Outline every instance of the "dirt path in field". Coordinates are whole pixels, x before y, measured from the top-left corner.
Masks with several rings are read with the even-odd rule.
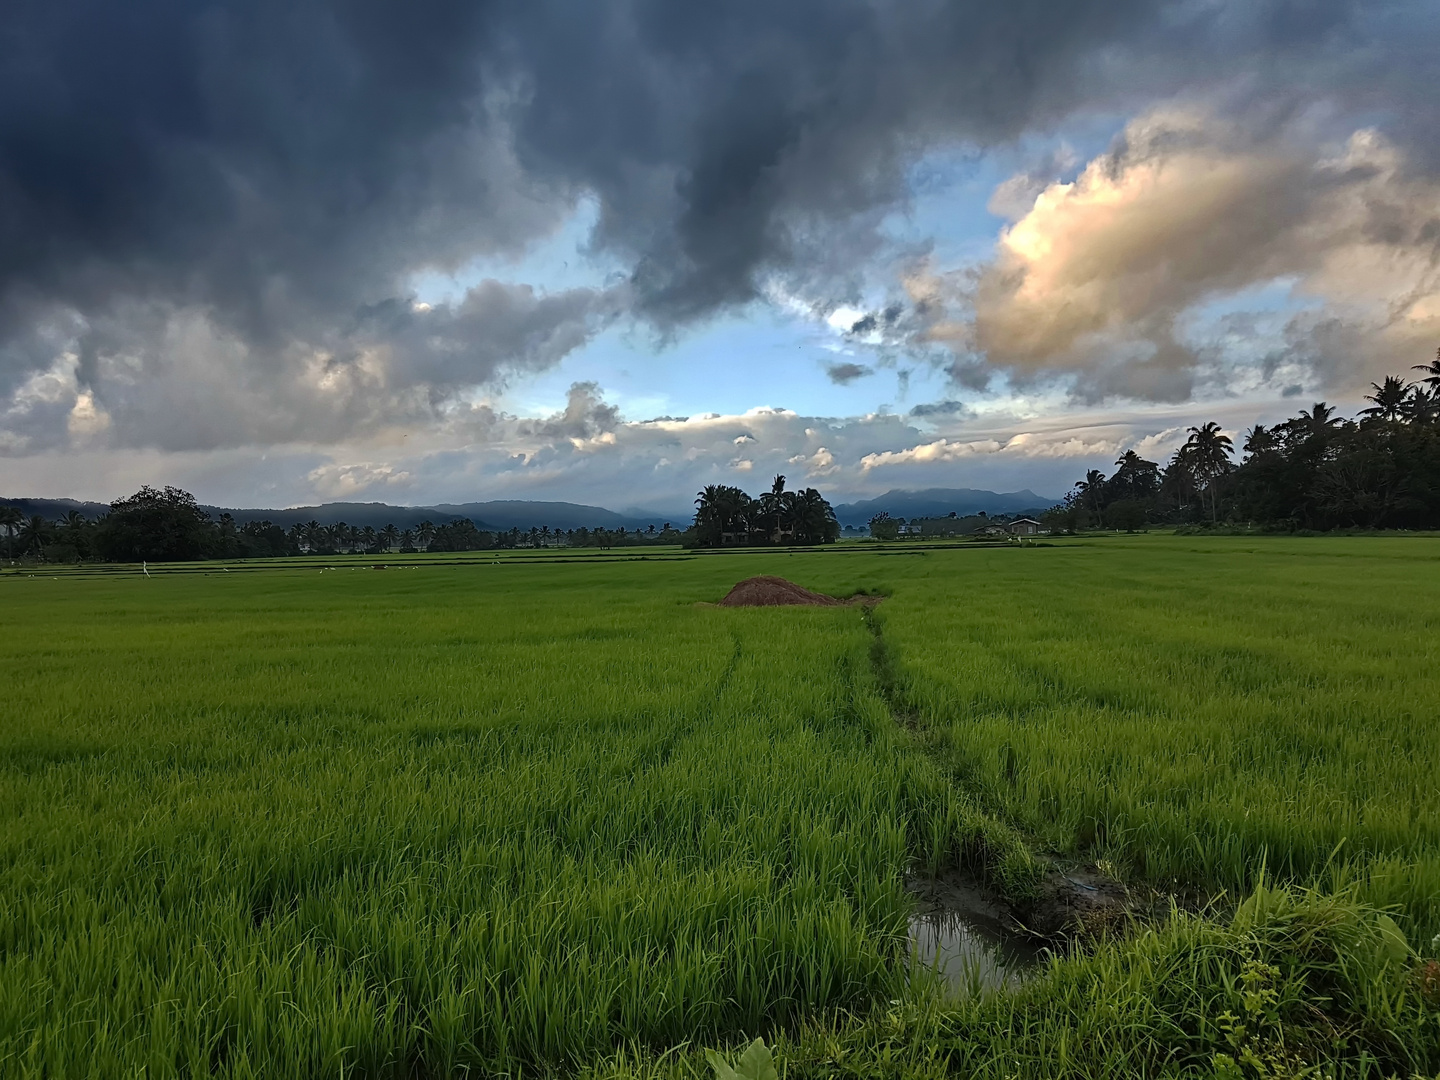
[[[1076,867],[1055,856],[1041,857],[1051,865],[1039,882],[1036,895],[1019,903],[999,895],[977,874],[955,867],[932,881],[912,881],[906,886],[922,900],[922,911],[944,912],[950,909],[962,920],[973,921],[973,902],[977,895],[986,899],[1000,925],[1031,940],[1049,941],[1093,937],[1120,923],[1134,908],[1134,901],[1123,883],[1110,879],[1092,867]],[[894,658],[880,622],[869,609],[863,617],[873,636],[870,655],[881,693],[896,723],[913,733],[922,748],[931,740],[924,720],[905,703],[900,692]]]

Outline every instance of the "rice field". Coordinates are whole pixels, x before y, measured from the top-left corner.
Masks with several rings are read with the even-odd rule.
[[[0,730],[0,1076],[197,1076],[710,1075],[701,1051],[765,1037],[787,1075],[1039,1076],[1208,1075],[1254,1060],[1325,1063],[1335,1076],[1435,1075],[1440,1069],[1440,988],[1424,982],[1440,921],[1436,612],[1440,610],[1440,539],[1239,540],[1152,536],[993,549],[848,545],[813,553],[415,559],[383,571],[346,559],[112,572],[0,577],[4,725]],[[908,963],[906,872],[963,865],[1003,894],[1022,895],[1057,856],[1211,903],[1062,956],[1019,992],[956,1001]],[[880,608],[724,609],[710,606],[740,577],[773,572],[832,595],[885,592]]]
[[[979,552],[964,577],[924,569],[897,580],[896,603],[884,609],[886,637],[899,659],[905,704],[933,729],[955,782],[989,809],[1055,849],[1108,860],[1126,877],[1243,895],[1265,869],[1273,878],[1338,887],[1354,882],[1364,899],[1395,906],[1419,938],[1440,932],[1440,541],[1397,537],[1250,541],[1115,537],[1087,547],[1017,552]]]

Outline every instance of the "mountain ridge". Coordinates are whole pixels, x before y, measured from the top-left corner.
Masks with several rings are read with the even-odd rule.
[[[683,528],[690,520],[688,511],[683,517],[635,508],[619,513],[600,507],[560,501],[494,500],[483,502],[437,504],[421,506],[398,506],[381,502],[334,502],[286,508],[235,508],[201,503],[199,508],[215,518],[228,512],[238,524],[265,519],[284,528],[314,520],[328,526],[342,521],[351,526],[380,528],[389,523],[401,529],[414,527],[427,519],[438,525],[459,518],[470,518],[478,528],[493,531],[546,526],[561,529],[602,527],[606,529],[662,527],[667,521]],[[63,518],[70,510],[77,510],[91,519],[109,511],[109,504],[84,500],[29,498],[0,498],[0,505],[13,505],[27,515],[38,514],[49,519]]]
[[[606,529],[662,527],[667,521],[682,529],[691,522],[692,510],[668,513],[633,506],[618,512],[601,507],[562,501],[520,500],[493,500],[477,502],[400,506],[379,502],[333,502],[286,508],[230,508],[201,503],[201,509],[215,517],[227,512],[239,523],[266,519],[284,528],[314,520],[328,526],[342,521],[351,526],[380,528],[389,523],[401,529],[414,528],[427,519],[438,525],[457,518],[470,518],[478,528],[494,531],[547,526],[559,530],[602,527]],[[931,488],[919,490],[895,489],[874,498],[834,505],[841,525],[864,525],[874,514],[884,511],[895,517],[944,517],[953,512],[962,517],[979,512],[1008,514],[1041,510],[1057,503],[1028,489],[1002,493],[980,489]],[[0,505],[16,506],[24,513],[59,519],[73,509],[91,518],[109,511],[109,504],[73,499],[0,498]]]

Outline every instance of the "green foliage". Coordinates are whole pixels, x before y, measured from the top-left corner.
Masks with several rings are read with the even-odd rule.
[[[878,540],[894,540],[898,538],[900,522],[891,518],[888,512],[882,511],[871,518],[868,524],[870,535]]]
[[[716,1080],[778,1080],[778,1075],[772,1060],[771,1051],[767,1048],[762,1039],[757,1038],[750,1044],[733,1069],[720,1055],[712,1051],[706,1051],[706,1057],[714,1071]]]
[[[697,544],[710,547],[763,544],[812,545],[831,543],[839,538],[841,530],[830,503],[813,487],[798,491],[785,491],[785,476],[776,476],[770,491],[755,500],[738,487],[726,485],[707,485],[695,498],[696,513],[692,528]]]
[[[111,512],[96,528],[94,546],[99,558],[127,562],[188,560],[208,557],[217,553],[217,535],[206,514],[199,509],[193,496],[177,488],[167,487],[162,491],[146,486],[134,495],[111,503]]]
[[[1012,994],[938,1003],[917,995],[844,1023],[809,1023],[793,1038],[776,1039],[775,1051],[789,1077],[850,1076],[1074,1079],[1100,1077],[1234,1077],[1257,1078],[1431,1077],[1440,1069],[1440,1012],[1415,993],[1412,964],[1388,960],[1377,913],[1348,897],[1265,887],[1257,889],[1240,914],[1226,920],[1174,912],[1166,920],[1093,953],[1053,959],[1044,974]]]
[[[1147,507],[1145,501],[1134,499],[1124,499],[1109,504],[1105,510],[1105,521],[1109,528],[1129,532],[1137,532],[1145,526],[1147,519]]]
[[[1257,423],[1243,438],[1244,461],[1232,463],[1233,444],[1214,422],[1191,428],[1186,442],[1163,470],[1129,450],[1122,455],[1112,478],[1092,469],[1050,518],[1052,526],[1071,529],[1090,527],[1133,529],[1136,525],[1115,523],[1114,510],[1138,502],[1145,519],[1183,525],[1229,521],[1289,530],[1376,529],[1431,529],[1440,527],[1440,377],[1435,374],[1439,360],[1416,368],[1427,375],[1415,385],[1394,375],[1372,385],[1371,406],[1350,421],[1336,415],[1335,409],[1322,401],[1270,429]],[[1136,511],[1125,509],[1126,522],[1132,522]]]
[[[0,1074],[296,1076],[574,1068],[625,1040],[653,1048],[772,1025],[902,992],[907,899],[900,882],[912,858],[947,859],[978,833],[977,814],[892,721],[873,685],[867,633],[856,609],[726,610],[693,606],[723,594],[740,570],[729,557],[684,563],[531,565],[522,554],[486,564],[377,572],[336,560],[337,570],[295,569],[1,578],[7,613],[29,631],[6,636],[0,659],[8,719],[0,740]],[[842,594],[861,584],[839,560],[808,581]]]
[[[1367,903],[1401,906],[1406,933],[1429,936],[1440,929],[1440,742],[1433,729],[1440,679],[1433,657],[1440,578],[1430,572],[1440,541],[1422,538],[1206,539],[1133,536],[1035,551],[977,550],[954,562],[939,552],[893,570],[885,635],[897,658],[896,681],[908,707],[929,727],[936,755],[988,810],[1022,831],[1083,858],[1109,858],[1128,874],[1159,885],[1246,893],[1265,866],[1285,880],[1357,885]]]

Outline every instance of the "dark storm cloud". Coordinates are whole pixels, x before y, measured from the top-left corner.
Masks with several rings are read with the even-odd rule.
[[[968,411],[967,406],[962,402],[951,398],[932,403],[924,403],[917,405],[910,409],[908,415],[913,418],[948,417],[955,417],[965,415]]]
[[[832,382],[838,385],[845,385],[867,375],[873,374],[873,369],[867,366],[851,362],[829,364],[826,370],[828,376]]]
[[[156,410],[190,409],[193,431],[243,441],[349,429],[432,407],[456,389],[553,362],[623,307],[665,331],[760,295],[768,275],[844,290],[878,244],[879,216],[904,199],[906,167],[935,143],[994,144],[1083,108],[1113,107],[1196,83],[1211,87],[1243,72],[1254,95],[1338,93],[1349,107],[1393,112],[1396,137],[1419,136],[1434,117],[1435,50],[1420,48],[1437,17],[1422,5],[1171,0],[1037,0],[889,3],[872,0],[746,0],[702,6],[649,1],[383,4],[380,0],[17,2],[0,34],[0,394],[9,396],[68,354],[77,393],[89,389],[121,442],[154,443]],[[423,319],[409,306],[409,277],[418,270],[456,267],[475,255],[515,252],[562,221],[583,192],[601,208],[593,242],[630,267],[627,287],[547,296],[494,290]],[[1384,62],[1388,43],[1399,43],[1409,65]],[[191,379],[193,388],[177,398],[168,382]],[[145,393],[144,377],[168,381]]]

